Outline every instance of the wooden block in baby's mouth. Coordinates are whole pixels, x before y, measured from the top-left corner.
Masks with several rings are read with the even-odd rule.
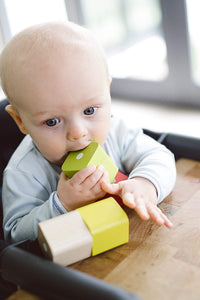
[[[66,174],[68,178],[70,178],[77,172],[84,168],[85,168],[90,165],[94,165],[97,167],[102,164],[107,171],[109,175],[109,178],[110,182],[113,182],[116,175],[118,171],[117,167],[111,159],[97,142],[91,142],[88,147],[78,151],[70,152],[62,166],[62,171]]]

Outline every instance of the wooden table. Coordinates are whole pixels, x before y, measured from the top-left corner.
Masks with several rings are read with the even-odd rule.
[[[116,285],[134,293],[144,300],[169,300],[188,299],[186,300],[200,299],[200,163],[195,161],[184,159],[177,161],[177,173],[178,173],[176,185],[173,191],[159,206],[170,218],[174,225],[173,229],[167,229],[165,226],[159,227],[151,221],[142,221],[135,212],[127,208],[125,209],[130,219],[130,242],[100,255],[99,255],[74,264],[72,268],[79,270]],[[8,299],[11,300],[26,299],[35,300],[39,298],[22,291],[18,291]]]

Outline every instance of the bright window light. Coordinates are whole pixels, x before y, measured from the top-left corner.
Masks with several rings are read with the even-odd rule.
[[[65,6],[64,0],[25,0],[6,0],[5,3],[6,7],[12,35],[13,35],[27,27],[37,24],[50,21],[67,21],[67,14]]]

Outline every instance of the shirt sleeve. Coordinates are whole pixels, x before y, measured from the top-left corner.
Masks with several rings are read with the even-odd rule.
[[[160,144],[149,136],[145,135],[141,129],[136,129],[128,128],[123,121],[117,121],[114,126],[114,130],[111,134],[110,138],[113,143],[112,148],[114,148],[120,159],[119,162],[114,154],[113,156],[118,164],[119,165],[123,166],[123,171],[128,174],[129,178],[137,177],[141,177],[145,178],[149,180],[153,183],[157,190],[158,196],[158,203],[162,201],[172,190],[175,184],[176,178],[176,170],[175,161],[173,153],[164,146]]]
[[[170,193],[174,186],[176,179],[176,171],[174,157],[172,153],[168,149],[151,138],[143,134],[142,131],[139,131],[134,141],[135,155],[130,160],[131,154],[131,147],[126,148],[123,157],[124,164],[130,169],[129,178],[137,177],[141,177],[145,178],[149,180],[153,183],[157,190],[158,198],[158,203],[160,202]]]
[[[3,218],[4,235],[6,240],[11,240],[14,242],[20,241],[28,239],[34,241],[37,237],[37,233],[38,223],[45,220],[67,212],[60,202],[57,196],[57,192],[53,191],[49,192],[48,188],[43,185],[35,178],[30,174],[25,172],[9,169],[4,172],[3,191],[2,196],[3,202],[4,220]]]

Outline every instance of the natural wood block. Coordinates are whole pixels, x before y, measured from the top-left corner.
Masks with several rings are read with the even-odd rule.
[[[74,209],[74,211],[68,213],[45,221],[38,223],[38,240],[41,248],[45,256],[46,256],[53,261],[59,264],[66,266],[73,263],[91,256],[92,250],[93,239],[91,234],[89,230],[78,211]]]

